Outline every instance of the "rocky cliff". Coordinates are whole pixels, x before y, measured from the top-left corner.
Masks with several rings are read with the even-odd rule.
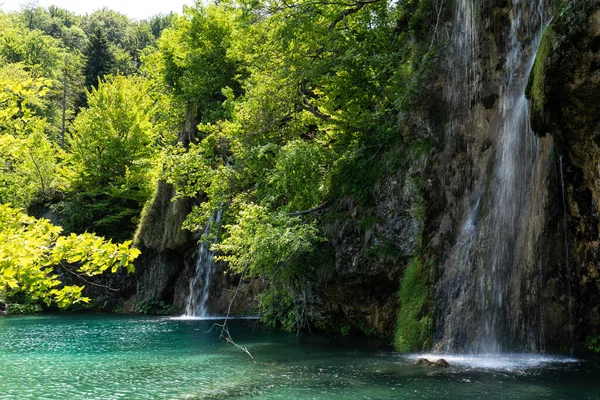
[[[535,131],[540,135],[548,135],[554,137],[562,175],[562,194],[564,198],[564,239],[568,244],[563,256],[563,265],[568,265],[570,276],[550,283],[553,287],[567,281],[571,283],[572,323],[571,329],[575,342],[580,344],[585,338],[599,333],[600,327],[600,277],[599,230],[598,207],[600,200],[600,6],[598,1],[581,1],[571,3],[557,15],[544,34],[543,51],[539,54],[529,87],[529,93],[532,98],[532,120]],[[553,327],[558,322],[554,314],[549,322]]]

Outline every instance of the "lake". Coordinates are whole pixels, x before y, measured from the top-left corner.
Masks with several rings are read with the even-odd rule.
[[[154,316],[82,315],[50,315],[0,318],[0,399],[87,399],[435,399],[600,399],[600,361],[533,355],[477,356],[447,356],[451,368],[418,367],[414,365],[419,355],[396,354],[387,343],[374,339],[327,335],[293,334],[265,328],[253,320],[229,321],[231,335],[238,344],[246,346],[256,359],[256,364],[241,350],[219,340],[219,331],[211,320],[187,320]]]

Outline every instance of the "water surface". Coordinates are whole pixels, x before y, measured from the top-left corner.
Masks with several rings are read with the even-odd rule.
[[[259,362],[254,365],[245,353],[219,340],[217,330],[207,333],[215,321],[207,320],[180,320],[156,317],[87,315],[83,316],[45,316],[0,318],[0,399],[103,399],[444,399],[600,399],[600,362],[548,357],[509,355],[495,362],[486,357],[449,357],[452,367],[445,370],[414,366],[416,355],[405,356],[395,353],[383,342],[362,338],[337,337],[322,335],[296,335],[262,328],[253,320],[231,321],[231,334],[238,343],[248,347]]]

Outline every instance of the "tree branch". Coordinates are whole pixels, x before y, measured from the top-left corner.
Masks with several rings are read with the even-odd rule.
[[[251,254],[246,265],[240,276],[239,281],[233,296],[229,304],[227,312],[223,324],[219,324],[215,323],[208,332],[212,331],[212,329],[216,326],[221,328],[221,330],[219,338],[224,340],[226,342],[231,344],[248,355],[254,363],[258,363],[247,347],[242,346],[236,343],[232,338],[228,329],[227,324],[230,314],[232,305],[237,295],[245,274],[245,271],[249,264],[252,258]]]
[[[371,0],[367,1],[359,1],[355,3],[352,7],[345,10],[335,19],[332,22],[329,27],[329,30],[334,30],[337,24],[343,20],[349,15],[353,14],[359,11],[366,5],[378,2],[382,0]]]
[[[247,135],[250,137],[252,137],[263,134],[267,132],[275,125],[280,125],[285,123],[291,120],[292,116],[295,112],[299,111],[299,107],[289,112],[282,117],[278,119],[274,120],[269,123],[264,127],[256,131],[252,132]]]
[[[308,101],[308,99],[303,94],[301,108],[304,110],[311,112],[312,114],[318,118],[325,120],[327,120],[331,119],[331,116],[322,113]]]
[[[120,292],[120,289],[116,289],[109,286],[105,285],[98,284],[90,281],[85,278],[80,274],[75,272],[68,268],[63,264],[60,264],[63,269],[73,275],[77,277],[87,284],[98,287],[102,288],[116,292]]]
[[[325,201],[325,202],[318,206],[307,210],[299,211],[286,214],[288,216],[294,216],[303,215],[311,213],[322,210],[323,209],[328,205],[328,201]]]

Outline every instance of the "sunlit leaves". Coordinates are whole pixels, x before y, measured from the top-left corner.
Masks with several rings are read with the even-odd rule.
[[[226,225],[224,228],[228,235],[215,247],[225,255],[218,257],[228,262],[231,269],[237,272],[247,271],[251,274],[271,276],[282,268],[281,275],[289,277],[290,271],[289,266],[301,255],[312,251],[316,242],[322,240],[315,222],[301,223],[301,218],[283,214],[272,214],[264,207],[251,203],[241,203],[236,224]]]
[[[17,64],[0,68],[0,202],[9,202],[19,206],[26,207],[36,195],[47,192],[58,185],[59,179],[57,173],[57,156],[59,151],[45,134],[46,121],[38,116],[32,107],[38,109],[43,106],[43,97],[49,89],[50,83],[47,79],[33,78]]]
[[[62,228],[52,225],[48,220],[31,218],[19,210],[0,203],[0,292],[11,296],[17,293],[25,293],[32,301],[42,301],[48,304],[54,303],[63,308],[75,303],[89,301],[82,294],[83,286],[69,285],[62,285],[57,272],[79,274],[87,276],[97,275],[109,270],[115,272],[121,267],[129,272],[133,271],[133,261],[140,254],[139,250],[131,247],[131,241],[117,244],[92,234],[60,236]]]
[[[325,147],[313,141],[305,141],[298,140],[290,142],[281,148],[277,155],[274,168],[268,173],[268,191],[273,200],[284,200],[286,205],[284,209],[291,211],[306,210],[318,206],[324,199],[327,193],[328,182],[323,179],[326,175],[329,154]]]
[[[84,183],[103,186],[108,182],[124,177],[126,170],[144,171],[148,169],[148,164],[153,153],[152,140],[151,110],[153,105],[152,98],[148,94],[148,82],[141,78],[129,78],[122,76],[110,76],[100,82],[98,88],[88,93],[88,107],[80,112],[75,121],[70,144],[74,162],[79,171]]]
[[[203,118],[195,144],[175,148],[167,154],[166,177],[177,186],[179,196],[204,199],[187,218],[185,228],[199,231],[216,209],[225,208],[224,233],[217,247],[234,270],[241,271],[247,266],[252,273],[270,276],[281,269],[277,276],[287,276],[320,241],[319,220],[311,211],[329,200],[340,160],[353,159],[365,146],[380,147],[396,132],[389,127],[396,124],[398,111],[394,105],[395,74],[400,62],[400,46],[394,46],[395,30],[393,8],[385,1],[362,4],[357,12],[345,13],[353,4],[298,1],[294,2],[229,2],[226,6],[190,9],[161,39],[163,77],[177,96],[196,102]],[[222,111],[219,119],[205,117],[207,99],[221,101]],[[235,66],[235,81],[241,91],[231,90],[230,71]]]
[[[228,86],[232,87],[236,66],[227,56],[227,50],[230,45],[230,38],[235,28],[235,21],[239,12],[229,8],[212,6],[205,8],[186,8],[183,16],[175,19],[173,28],[165,29],[159,41],[159,48],[162,58],[163,78],[167,84],[177,96],[181,96],[186,102],[199,103],[204,106],[205,111],[209,111],[210,103],[221,98],[221,90]]]

